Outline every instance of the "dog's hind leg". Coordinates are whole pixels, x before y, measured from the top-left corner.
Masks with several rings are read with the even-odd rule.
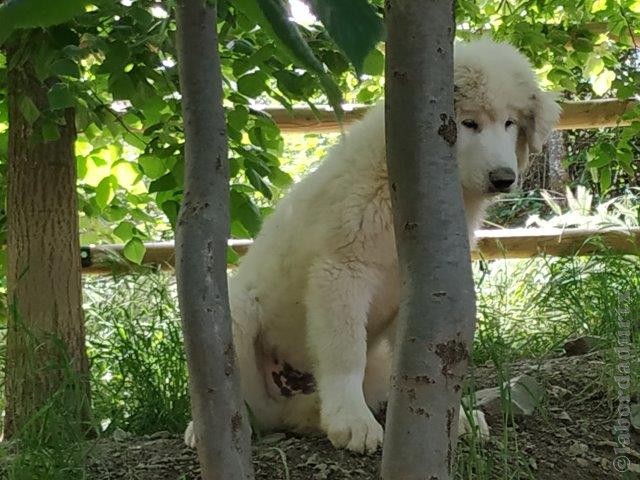
[[[266,388],[264,368],[264,361],[260,339],[260,313],[259,300],[248,291],[230,291],[230,302],[232,318],[232,330],[236,364],[239,373],[242,399],[248,406],[251,412],[252,428],[267,429],[277,426],[281,415],[281,405],[274,401],[268,394]],[[183,437],[188,446],[195,447],[196,442],[195,433],[192,422],[190,422]]]

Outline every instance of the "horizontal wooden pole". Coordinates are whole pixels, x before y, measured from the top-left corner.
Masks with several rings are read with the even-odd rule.
[[[610,99],[574,102],[570,101],[562,102],[563,111],[557,126],[558,130],[585,129],[628,125],[629,121],[621,119],[622,115],[637,105],[638,101],[631,99],[626,100]],[[294,108],[291,112],[282,107],[270,107],[260,111],[270,116],[284,133],[318,133],[339,132],[340,128],[332,110],[326,106],[318,106],[317,116],[310,108]],[[346,105],[343,125],[346,126],[353,123],[362,118],[370,107],[361,105]]]
[[[591,229],[512,229],[480,230],[476,232],[478,240],[477,247],[472,253],[473,259],[483,259],[487,260],[502,259],[529,258],[541,254],[556,256],[587,255],[606,252],[640,255],[640,228],[625,229],[621,228],[608,228],[599,230]],[[125,260],[122,255],[124,245],[114,244],[83,248],[83,273],[94,274],[135,271],[136,266]],[[172,270],[175,262],[174,242],[147,243],[143,264],[161,269]],[[247,252],[252,240],[230,240],[229,244],[240,256]]]
[[[593,229],[573,228],[567,229],[553,228],[531,229],[520,228],[513,229],[481,230],[477,232],[478,243],[476,249],[471,255],[476,259],[530,258],[540,254],[554,256],[588,255],[607,252],[621,254],[640,255],[640,228],[613,228]]]

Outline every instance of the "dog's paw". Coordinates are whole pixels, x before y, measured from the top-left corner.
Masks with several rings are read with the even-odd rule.
[[[473,433],[474,428],[476,429],[480,440],[485,440],[489,438],[490,434],[489,427],[486,421],[484,413],[480,410],[475,409],[471,412],[473,427],[462,407],[461,406],[459,416],[459,422],[458,435],[460,436]]]
[[[195,448],[196,446],[196,440],[195,431],[193,423],[193,421],[190,421],[184,433],[184,441],[187,446],[191,448]]]
[[[337,448],[344,448],[362,454],[367,454],[375,452],[382,444],[383,438],[383,428],[374,417],[369,409],[365,408],[363,411],[351,414],[341,414],[325,415],[324,428],[331,443]]]

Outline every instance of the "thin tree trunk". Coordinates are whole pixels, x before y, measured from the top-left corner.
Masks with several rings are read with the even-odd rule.
[[[553,131],[549,137],[546,144],[547,154],[549,184],[546,188],[553,191],[564,193],[569,180],[568,174],[562,163],[567,154],[567,151],[563,131]]]
[[[28,420],[55,395],[68,418],[84,422],[89,418],[89,384],[81,290],[81,273],[76,196],[76,175],[74,147],[76,136],[73,111],[69,108],[64,114],[65,125],[59,125],[59,139],[51,141],[42,141],[40,120],[31,124],[22,113],[25,103],[31,101],[41,113],[48,110],[47,91],[55,80],[42,83],[37,79],[31,60],[27,59],[8,71],[9,132],[7,209],[8,215],[8,299],[9,309],[7,335],[5,436],[10,437],[19,432]],[[13,45],[7,51],[7,63],[11,65],[21,45]]]
[[[229,228],[229,196],[226,129],[222,100],[222,82],[217,44],[215,2],[203,0],[179,0],[176,9],[179,70],[185,133],[185,191],[177,228],[176,255],[178,290],[189,370],[191,399],[198,454],[204,480],[229,480],[253,478],[250,450],[250,433],[240,393],[231,330],[226,271],[226,253]]]
[[[520,186],[524,192],[540,189],[549,190],[563,194],[570,179],[567,171],[564,167],[562,163],[567,154],[566,146],[563,132],[557,130],[552,132],[544,146],[542,152],[531,155],[529,164],[526,170],[520,179]]]
[[[456,130],[453,107],[453,67],[454,1],[386,0],[387,37],[386,96],[386,120],[387,160],[395,223],[396,238],[403,288],[391,392],[388,408],[381,475],[383,480],[448,479],[451,475],[457,431],[461,387],[473,336],[475,316],[474,290],[469,259],[469,245],[455,154]]]

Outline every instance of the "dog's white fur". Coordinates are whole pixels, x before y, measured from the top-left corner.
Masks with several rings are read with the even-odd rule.
[[[383,430],[371,411],[386,400],[394,324],[399,302],[399,279],[385,163],[384,108],[377,106],[334,148],[318,169],[294,187],[265,221],[261,232],[229,283],[234,338],[243,395],[262,429],[323,430],[334,445],[363,453],[375,450],[382,442]],[[486,39],[455,46],[456,117],[458,124],[457,153],[470,239],[482,220],[486,205],[495,194],[488,173],[498,168],[522,170],[530,150],[538,151],[558,119],[560,109],[551,95],[540,91],[528,60],[511,46]],[[283,396],[287,388],[273,382],[286,368],[314,375],[315,392]],[[284,374],[295,388],[312,388],[309,374]],[[185,433],[186,443],[194,445],[196,441],[191,425]],[[482,415],[475,416],[483,434],[488,434]],[[469,427],[463,414],[460,424],[463,431]],[[470,120],[476,122],[479,128],[469,128]]]

